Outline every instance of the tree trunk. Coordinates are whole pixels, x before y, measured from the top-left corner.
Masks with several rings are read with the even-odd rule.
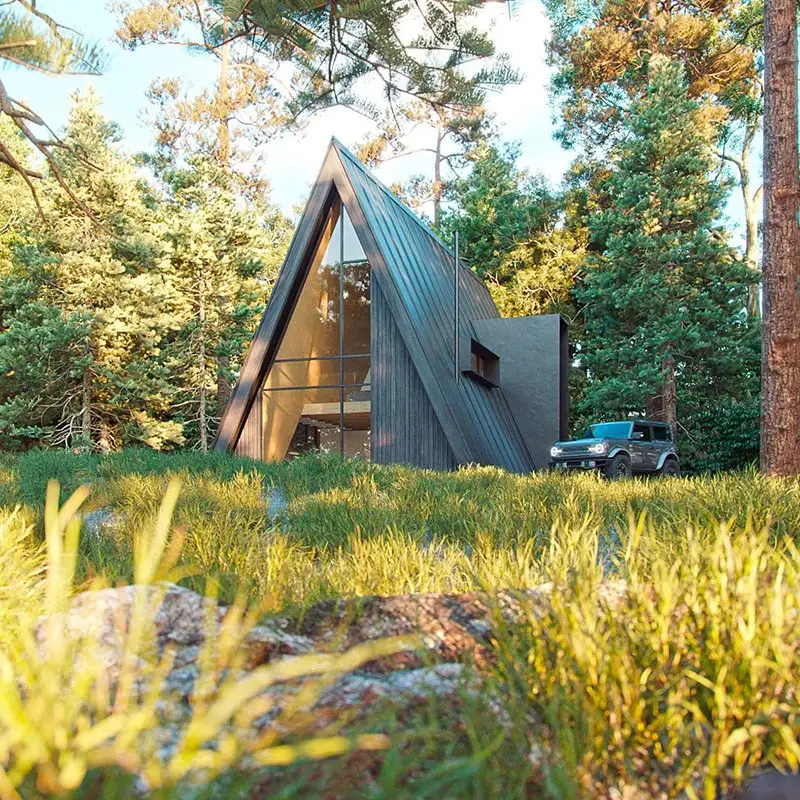
[[[442,123],[437,128],[437,139],[435,153],[433,195],[434,217],[434,229],[438,231],[441,219],[442,181],[442,145],[444,136]]]
[[[792,475],[800,473],[800,428],[798,424],[800,388],[800,230],[797,225],[800,208],[800,179],[798,175],[797,44],[796,0],[766,0],[764,12],[765,63],[764,151],[764,194],[763,307],[761,443],[761,464],[763,472],[776,475]]]
[[[658,15],[658,7],[657,0],[647,0],[647,23],[649,27],[648,35],[649,41],[650,57],[659,53],[659,47],[658,36],[656,26],[656,19]]]
[[[108,426],[105,422],[101,420],[99,426],[98,449],[102,455],[108,455],[111,451],[111,444]]]
[[[663,386],[662,403],[663,405],[662,420],[670,425],[673,441],[677,441],[677,387],[674,355],[670,353],[664,357],[662,364]]]
[[[663,421],[664,417],[664,401],[663,386],[662,389],[659,393],[648,398],[645,413],[648,419],[656,421]]]
[[[92,443],[92,411],[91,407],[92,393],[92,377],[91,370],[88,366],[84,369],[82,384],[82,403],[81,426],[81,437],[86,445],[91,447]]]
[[[206,362],[205,321],[206,317],[205,300],[205,286],[201,276],[199,286],[198,309],[199,329],[198,327],[199,341],[198,361],[199,373],[199,408],[198,413],[199,435],[199,441],[201,452],[206,453],[208,449],[207,432],[207,398],[206,375]]]
[[[673,442],[677,434],[677,385],[674,355],[668,353],[662,357],[661,372],[662,380],[659,392],[648,398],[645,412],[648,419],[669,424],[672,430]]]
[[[230,108],[230,92],[229,73],[230,45],[226,42],[221,48],[221,60],[218,95],[217,101],[221,112],[219,121],[218,142],[218,152],[220,163],[225,171],[229,170],[231,153],[229,120]],[[230,360],[228,354],[218,354],[217,359],[217,398],[218,408],[223,409],[231,395],[232,387],[228,375]],[[224,321],[225,308],[228,300],[227,296],[220,296],[219,300],[220,322]],[[229,28],[229,21],[226,15],[223,21],[223,37],[227,40]]]
[[[229,68],[230,60],[230,44],[226,42],[220,47],[220,71],[218,89],[216,100],[217,112],[219,121],[218,138],[218,157],[223,169],[227,171],[230,165],[231,147],[229,120],[231,111],[230,102]],[[223,40],[228,38],[229,22],[227,15],[223,20]]]
[[[232,385],[228,373],[230,366],[230,357],[226,354],[220,354],[217,358],[217,396],[218,408],[222,410],[230,398],[232,390]]]
[[[758,319],[761,315],[760,290],[760,273],[758,259],[758,214],[761,189],[752,190],[750,175],[750,158],[751,146],[757,131],[757,125],[748,122],[745,132],[740,157],[737,163],[740,175],[740,186],[742,194],[745,219],[746,238],[745,243],[745,263],[758,275],[759,280],[749,287],[747,310],[751,319]]]

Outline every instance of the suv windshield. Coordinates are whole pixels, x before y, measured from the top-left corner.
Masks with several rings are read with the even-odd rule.
[[[614,422],[612,423],[603,423],[590,426],[583,434],[583,438],[628,438],[631,428],[631,423],[627,422]]]

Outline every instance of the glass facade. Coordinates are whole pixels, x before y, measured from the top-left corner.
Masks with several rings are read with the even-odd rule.
[[[264,455],[268,461],[310,452],[334,452],[368,459],[370,455],[371,406],[370,401],[370,266],[349,218],[340,205],[333,210],[286,329],[275,360],[263,387]]]

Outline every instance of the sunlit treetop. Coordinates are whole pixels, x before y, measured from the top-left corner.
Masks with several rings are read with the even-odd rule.
[[[77,32],[61,24],[37,8],[35,0],[13,0],[0,6],[0,62],[49,74],[99,74],[103,67],[103,53],[96,44],[87,41]],[[14,134],[27,140],[45,161],[55,177],[72,199],[88,213],[88,208],[76,197],[63,179],[53,154],[54,149],[67,147],[37,112],[21,101],[11,97],[0,79],[0,117],[7,117],[12,121]],[[33,180],[43,177],[40,171],[17,158],[13,141],[0,137],[0,161],[22,176],[31,189],[38,206]]]

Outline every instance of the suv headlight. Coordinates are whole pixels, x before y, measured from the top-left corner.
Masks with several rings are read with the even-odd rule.
[[[600,443],[592,445],[588,448],[590,453],[597,454],[605,454],[608,449],[608,445],[604,443]]]
[[[562,449],[556,446],[552,446],[554,447],[551,447],[550,452],[551,457],[556,457],[562,454]]]

